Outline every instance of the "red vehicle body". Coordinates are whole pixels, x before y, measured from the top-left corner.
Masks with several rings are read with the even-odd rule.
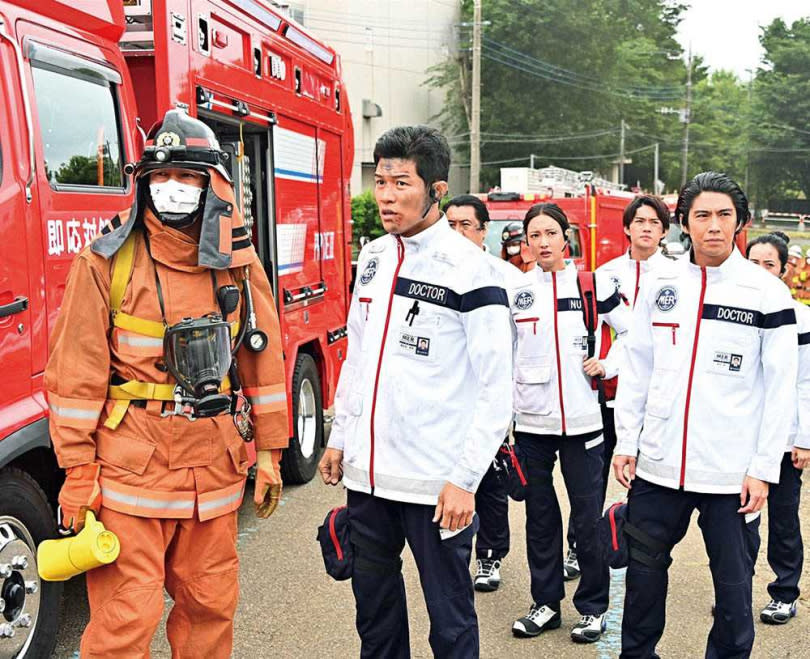
[[[628,249],[628,239],[624,232],[622,219],[624,210],[636,195],[623,192],[603,192],[588,185],[584,195],[559,197],[507,192],[494,192],[476,195],[486,204],[491,219],[487,240],[489,248],[496,254],[500,254],[500,238],[503,227],[510,222],[522,222],[528,210],[535,204],[549,202],[557,204],[565,212],[572,229],[565,257],[572,259],[579,270],[594,270],[608,261],[621,255]],[[681,232],[679,226],[673,222],[665,239],[668,244],[679,243],[688,249],[688,241]],[[747,240],[747,232],[743,229],[736,238],[737,247],[744,253]],[[664,198],[670,210],[674,213],[674,199]]]
[[[0,603],[0,656],[49,656],[58,623],[59,585],[38,582],[35,545],[55,531],[53,508],[62,478],[49,443],[43,373],[48,355],[48,335],[56,319],[71,261],[111,216],[132,204],[133,186],[123,167],[139,157],[145,130],[172,107],[181,107],[210,125],[227,151],[240,205],[251,226],[253,241],[273,284],[279,310],[289,393],[291,442],[282,464],[285,480],[300,483],[312,478],[324,443],[323,410],[331,405],[345,351],[351,268],[350,176],[353,156],[353,130],[336,53],[261,0],[103,0],[31,3],[25,0],[0,0],[0,360],[4,376],[0,381]],[[14,568],[10,577],[2,576],[16,556],[26,556],[28,566]]]

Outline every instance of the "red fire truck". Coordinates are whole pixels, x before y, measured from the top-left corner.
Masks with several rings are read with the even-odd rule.
[[[38,580],[35,557],[36,543],[55,533],[54,505],[62,478],[49,441],[43,379],[49,332],[55,321],[71,262],[109,218],[131,204],[133,189],[124,166],[138,158],[147,128],[168,109],[179,106],[210,125],[228,152],[238,196],[256,247],[274,287],[280,315],[290,403],[290,445],[281,464],[286,482],[305,482],[313,476],[324,442],[324,408],[331,405],[346,346],[346,319],[349,301],[351,242],[349,182],[354,135],[337,53],[262,0],[85,0],[81,2],[0,0],[0,363],[4,372],[0,384],[0,656],[49,656],[55,641],[61,586]]]

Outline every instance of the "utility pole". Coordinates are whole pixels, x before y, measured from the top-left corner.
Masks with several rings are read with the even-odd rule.
[[[657,188],[659,175],[659,143],[656,142],[654,146],[654,163],[653,186],[653,194],[657,196],[658,192]]]
[[[474,0],[474,9],[473,31],[471,103],[470,140],[470,169],[469,192],[474,193],[479,192],[480,182],[480,96],[481,74],[481,26],[482,0]]]
[[[684,131],[682,153],[682,178],[681,185],[684,186],[687,181],[688,159],[689,137],[689,129],[691,109],[692,91],[692,62],[691,43],[688,50],[687,69],[686,98],[684,116]]]
[[[625,123],[622,117],[620,124],[620,142],[619,165],[619,174],[618,181],[619,185],[624,183],[625,148]]]

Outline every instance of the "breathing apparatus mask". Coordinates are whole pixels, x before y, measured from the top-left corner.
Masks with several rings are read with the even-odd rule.
[[[185,318],[165,330],[164,341],[164,358],[166,367],[176,380],[183,393],[175,392],[176,399],[180,393],[180,403],[192,408],[194,417],[215,416],[229,410],[231,406],[231,395],[220,393],[221,385],[231,366],[232,357],[230,335],[230,324],[218,314],[209,314],[199,318]]]
[[[519,243],[513,243],[505,245],[506,252],[508,255],[513,256],[520,254],[521,250],[521,247]]]

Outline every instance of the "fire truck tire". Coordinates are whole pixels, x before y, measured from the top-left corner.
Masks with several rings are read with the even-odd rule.
[[[281,467],[283,481],[288,484],[299,484],[309,482],[316,473],[318,462],[323,451],[324,415],[322,403],[322,392],[319,374],[315,361],[309,354],[301,353],[297,358],[292,380],[293,432],[289,446],[284,452]]]
[[[43,490],[29,474],[17,468],[8,467],[0,470],[0,564],[8,565],[5,554],[26,555],[27,565],[14,564],[15,570],[7,580],[0,577],[0,587],[5,590],[4,612],[0,612],[0,625],[9,623],[8,617],[16,615],[18,623],[22,615],[29,614],[33,637],[25,637],[26,627],[18,627],[13,638],[0,638],[0,656],[9,656],[3,649],[10,649],[19,656],[33,659],[50,657],[57,640],[63,586],[62,582],[45,582],[38,577],[36,561],[36,548],[41,541],[56,537],[56,522],[53,511]],[[21,650],[18,646],[23,637],[27,639]],[[18,587],[24,581],[26,588]],[[13,646],[4,645],[17,641]]]

